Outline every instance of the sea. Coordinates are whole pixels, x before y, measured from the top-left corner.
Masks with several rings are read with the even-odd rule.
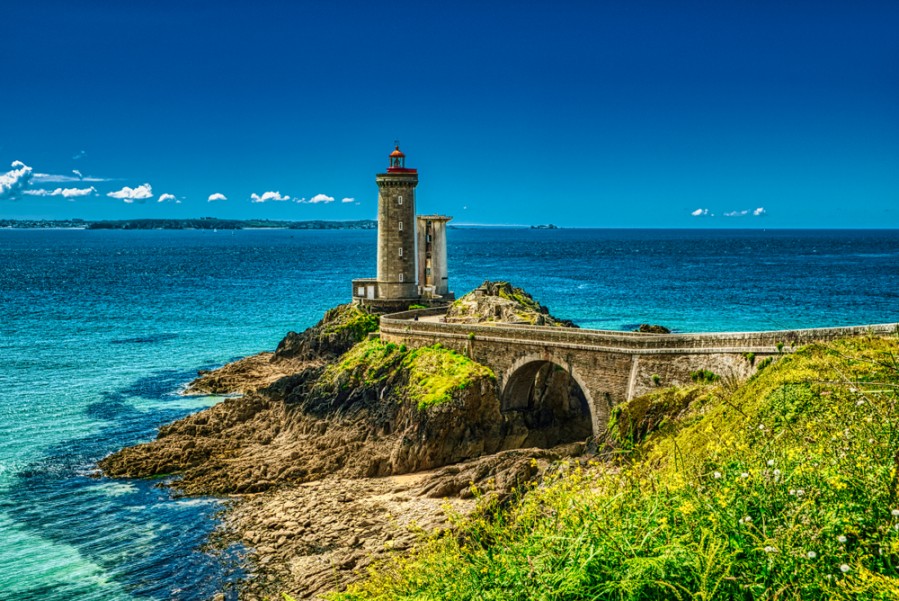
[[[95,462],[116,449],[152,439],[159,426],[222,400],[218,397],[184,397],[178,393],[196,373],[275,346],[286,332],[312,326],[328,308],[349,301],[352,278],[375,276],[376,232],[359,230],[297,231],[283,230],[190,231],[0,230],[0,600],[203,600],[222,590],[235,599],[233,584],[243,576],[244,548],[207,545],[226,499],[180,497],[160,481],[108,479],[98,476]],[[760,330],[899,322],[899,231],[649,230],[457,228],[448,230],[450,287],[460,296],[486,280],[506,280],[529,291],[555,315],[589,328],[630,330],[642,323],[660,324],[681,332]]]

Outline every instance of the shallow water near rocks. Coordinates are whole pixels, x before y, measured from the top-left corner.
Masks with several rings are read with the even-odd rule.
[[[215,554],[202,549],[221,504],[213,499],[178,499],[156,481],[123,481],[95,477],[95,461],[117,448],[153,438],[156,427],[218,401],[212,397],[181,397],[176,393],[199,369],[212,368],[240,356],[274,348],[287,330],[301,330],[317,321],[326,309],[348,300],[351,278],[375,276],[375,231],[154,231],[0,230],[0,593],[0,599],[205,599],[241,577],[239,547]],[[449,231],[450,284],[460,294],[488,279],[507,279],[531,293],[558,317],[572,319],[585,328],[631,329],[641,323],[658,323],[678,331],[755,330],[899,321],[899,231],[703,231],[454,229]]]

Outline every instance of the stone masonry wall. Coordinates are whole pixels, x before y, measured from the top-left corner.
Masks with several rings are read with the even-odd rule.
[[[379,188],[378,211],[378,234],[377,275],[379,290],[378,297],[388,299],[412,299],[418,296],[415,241],[415,188],[418,182],[417,173],[388,173],[377,175],[376,180]]]
[[[611,407],[659,386],[682,385],[691,382],[691,373],[705,368],[722,377],[747,378],[765,357],[778,355],[814,341],[823,341],[854,335],[895,333],[899,324],[763,332],[653,335],[635,333],[548,327],[468,324],[454,324],[412,319],[443,314],[444,308],[390,314],[381,318],[381,339],[402,344],[421,346],[439,343],[462,352],[495,371],[499,389],[503,394],[519,367],[534,361],[548,361],[564,367],[579,384],[591,406],[595,433],[605,429]],[[748,353],[754,354],[754,363],[747,358]],[[654,374],[660,379],[657,385],[653,380]]]

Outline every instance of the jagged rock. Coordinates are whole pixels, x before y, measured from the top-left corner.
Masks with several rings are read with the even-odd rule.
[[[655,334],[670,334],[671,330],[666,327],[661,325],[649,324],[642,324],[634,330],[635,332]]]
[[[469,323],[488,324],[495,323],[569,327],[577,327],[573,322],[556,318],[550,315],[548,308],[533,299],[531,295],[507,282],[497,282],[485,281],[479,288],[455,301],[450,307],[445,320],[450,323]]]
[[[358,342],[362,340],[371,332],[378,331],[378,316],[369,312],[362,305],[344,304],[329,310],[319,323],[300,334],[291,331],[279,344],[272,358],[273,361],[298,358],[306,360],[329,359],[340,356]]]
[[[318,366],[341,355],[372,332],[377,331],[379,318],[362,307],[354,304],[344,304],[329,310],[320,322],[299,334],[291,331],[279,343],[275,352],[260,353],[228,364],[216,370],[198,372],[199,377],[188,385],[185,394],[212,394],[245,393],[271,385],[286,377],[302,372],[305,368]]]
[[[447,348],[408,349],[376,340],[363,341],[377,324],[377,317],[348,304],[329,311],[320,323],[300,334],[290,333],[273,353],[259,354],[201,375],[190,390],[245,393],[161,428],[155,441],[118,451],[99,463],[106,475],[127,477],[178,476],[171,484],[186,494],[243,494],[227,518],[230,531],[253,549],[258,576],[246,580],[241,598],[262,598],[290,590],[298,600],[308,598],[352,580],[380,555],[410,547],[417,536],[408,526],[430,529],[445,526],[442,496],[451,496],[458,507],[470,507],[471,484],[502,498],[518,485],[535,478],[552,458],[582,452],[583,443],[556,450],[517,449],[523,445],[553,446],[564,428],[554,410],[542,398],[569,386],[569,380],[547,373],[535,388],[534,411],[502,411],[492,371]],[[505,283],[486,283],[470,303],[489,308],[499,321],[528,316],[525,322],[564,325],[524,292]],[[447,383],[424,385],[417,361],[436,369],[446,360],[468,368],[465,384],[449,388],[437,401],[434,391]],[[424,362],[425,352],[432,352],[442,361]]]

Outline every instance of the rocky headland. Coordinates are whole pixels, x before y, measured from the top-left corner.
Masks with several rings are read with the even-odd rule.
[[[321,322],[301,333],[290,332],[273,352],[255,355],[204,373],[188,386],[187,394],[240,394],[162,428],[155,440],[111,454],[99,466],[110,477],[172,477],[168,482],[184,495],[231,495],[236,500],[226,515],[220,535],[221,541],[240,541],[250,551],[250,573],[240,598],[255,599],[286,592],[298,599],[313,598],[354,581],[371,561],[409,547],[420,535],[447,527],[447,510],[465,513],[473,507],[472,489],[481,489],[501,498],[521,484],[534,479],[553,460],[582,453],[585,443],[566,439],[545,423],[520,412],[501,412],[494,374],[486,367],[442,346],[408,348],[377,339],[378,317],[353,304],[329,310]],[[460,299],[452,306],[446,319],[562,326],[574,324],[557,319],[523,291],[505,283],[485,282],[477,291]],[[542,393],[567,392],[568,380],[547,373],[540,383]]]

